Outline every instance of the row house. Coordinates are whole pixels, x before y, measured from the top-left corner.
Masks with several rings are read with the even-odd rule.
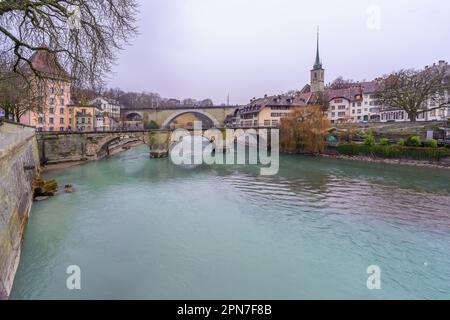
[[[117,119],[118,121],[120,118],[121,108],[122,108],[119,102],[115,100],[103,97],[98,97],[88,102],[90,103],[88,104],[98,107],[106,116]]]
[[[69,122],[72,132],[89,132],[96,131],[95,129],[96,117],[96,113],[100,111],[97,106],[85,105],[77,104],[73,104],[68,106],[69,112]]]
[[[278,127],[280,124],[282,119],[289,116],[294,108],[303,105],[296,97],[284,95],[270,96],[265,95],[264,98],[256,99],[257,98],[252,99],[250,104],[242,107],[238,110],[238,115],[236,114],[232,118],[234,123],[241,127]]]

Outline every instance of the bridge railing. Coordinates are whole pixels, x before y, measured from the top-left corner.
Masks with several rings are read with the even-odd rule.
[[[133,130],[127,130],[105,131],[86,131],[82,132],[50,131],[36,131],[37,135],[75,135],[98,134],[118,134],[123,133],[127,134],[138,133],[163,132],[172,132],[179,129],[185,130],[190,132],[194,132],[196,130],[192,128],[185,128],[187,129],[181,128],[174,129],[166,128],[168,129],[161,128],[163,129],[155,129]],[[207,128],[203,128],[202,131],[210,130],[211,129],[224,130],[228,129],[235,130],[240,129],[244,130],[248,130],[252,129],[254,130],[267,129],[279,129],[279,127],[270,127],[262,126],[260,127],[227,127]]]

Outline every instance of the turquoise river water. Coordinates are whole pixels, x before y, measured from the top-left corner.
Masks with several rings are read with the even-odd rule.
[[[275,176],[260,176],[258,168],[246,166],[220,166],[185,168],[173,165],[169,159],[149,159],[147,146],[142,146],[110,159],[48,174],[62,185],[69,183],[74,185],[75,193],[63,194],[34,205],[12,294],[12,299],[377,299],[450,299],[450,171],[293,156],[281,156],[280,173]],[[66,286],[66,270],[72,264],[81,268],[81,290],[68,290]],[[367,267],[377,265],[381,270],[381,290],[369,290],[366,284],[368,278]]]

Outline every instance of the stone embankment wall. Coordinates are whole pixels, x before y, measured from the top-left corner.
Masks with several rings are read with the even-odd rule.
[[[10,123],[2,123],[0,126],[0,299],[7,299],[10,293],[20,257],[21,247],[24,231],[27,224],[32,203],[32,185],[34,180],[39,173],[39,156],[35,132],[33,128],[23,126]]]

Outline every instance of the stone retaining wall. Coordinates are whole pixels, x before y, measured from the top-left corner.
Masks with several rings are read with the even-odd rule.
[[[39,171],[39,154],[34,129],[27,127],[9,123],[3,123],[0,127],[0,299],[7,299],[10,293],[20,257],[23,234],[28,221],[29,216],[32,203],[32,183]]]

